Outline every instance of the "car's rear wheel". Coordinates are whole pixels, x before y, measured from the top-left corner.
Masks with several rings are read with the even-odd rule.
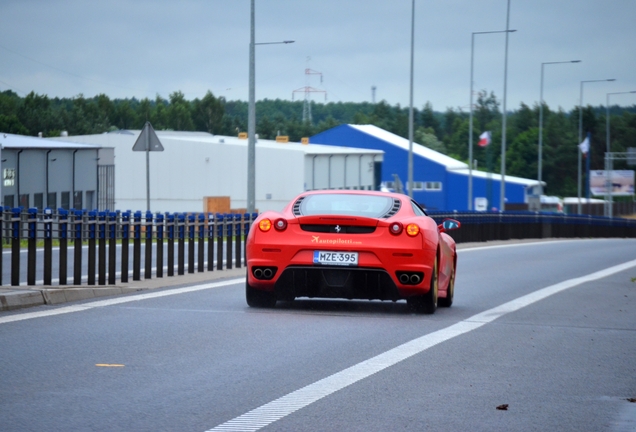
[[[270,292],[259,290],[251,286],[246,281],[246,301],[248,306],[258,308],[273,308],[275,305],[277,300],[275,294]]]
[[[442,297],[438,299],[438,305],[441,307],[449,307],[452,305],[454,296],[454,290],[455,278],[456,270],[453,268],[453,272],[449,280],[447,291],[447,296],[444,298]]]
[[[408,306],[414,311],[418,313],[433,314],[437,308],[438,302],[438,262],[436,256],[433,271],[431,277],[430,288],[427,294],[409,297],[407,301]]]

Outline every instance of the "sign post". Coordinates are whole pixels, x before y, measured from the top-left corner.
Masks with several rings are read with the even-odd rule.
[[[149,153],[152,151],[165,151],[155,132],[150,123],[147,121],[144,126],[132,149],[134,151],[146,151],[146,179],[147,211],[150,211],[150,185],[149,162]]]

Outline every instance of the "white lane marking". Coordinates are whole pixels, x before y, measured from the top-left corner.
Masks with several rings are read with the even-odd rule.
[[[599,238],[592,239],[571,239],[565,240],[531,241],[518,243],[504,244],[482,246],[472,247],[457,249],[457,253],[463,252],[482,251],[480,250],[491,249],[507,248],[528,246],[545,245],[552,245],[556,243],[566,243],[588,241],[597,242],[595,241],[610,240],[615,240],[617,239]]]
[[[244,283],[246,278],[236,278],[230,280],[193,286],[136,295],[132,295],[111,299],[91,302],[78,305],[63,307],[52,310],[26,313],[4,317],[0,317],[0,324],[30,319],[52,316],[69,313],[85,311],[91,309],[156,298],[187,293],[210,289],[218,288],[239,283]]]
[[[603,278],[636,266],[636,259],[628,262],[586,275],[549,286],[478,314],[448,327],[412,340],[406,343],[316,382],[279,398],[211,429],[206,432],[227,431],[256,431],[337,391],[342,389],[441,343],[476,329],[500,317],[518,310],[550,296],[578,285]]]

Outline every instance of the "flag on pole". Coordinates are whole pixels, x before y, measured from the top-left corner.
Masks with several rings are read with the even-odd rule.
[[[578,146],[582,154],[586,157],[588,152],[589,152],[590,145],[589,141],[589,137],[590,136],[586,137],[584,141],[579,144],[579,146]]]
[[[481,147],[485,147],[489,145],[491,141],[491,132],[489,131],[485,131],[480,135],[478,145]]]

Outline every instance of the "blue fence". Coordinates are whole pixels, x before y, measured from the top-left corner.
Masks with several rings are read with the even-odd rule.
[[[11,251],[0,259],[0,284],[20,285],[25,279],[27,285],[43,284],[74,285],[115,285],[118,278],[121,283],[138,280],[145,279],[199,272],[240,268],[244,261],[244,238],[257,214],[172,213],[158,214],[126,211],[122,212],[75,210],[45,210],[14,208],[7,211],[0,206],[0,240],[3,245],[10,245]],[[21,261],[26,251],[26,269]]]
[[[123,212],[72,210],[4,209],[0,206],[0,243],[11,248],[0,258],[0,284],[14,285],[111,285],[144,279],[169,277],[190,273],[239,268],[244,265],[245,253],[244,240],[257,214],[168,213],[158,214],[127,211]],[[509,212],[428,212],[439,223],[446,218],[458,219],[463,228],[449,233],[458,243],[516,239],[549,238],[636,237],[636,220],[581,215]]]

